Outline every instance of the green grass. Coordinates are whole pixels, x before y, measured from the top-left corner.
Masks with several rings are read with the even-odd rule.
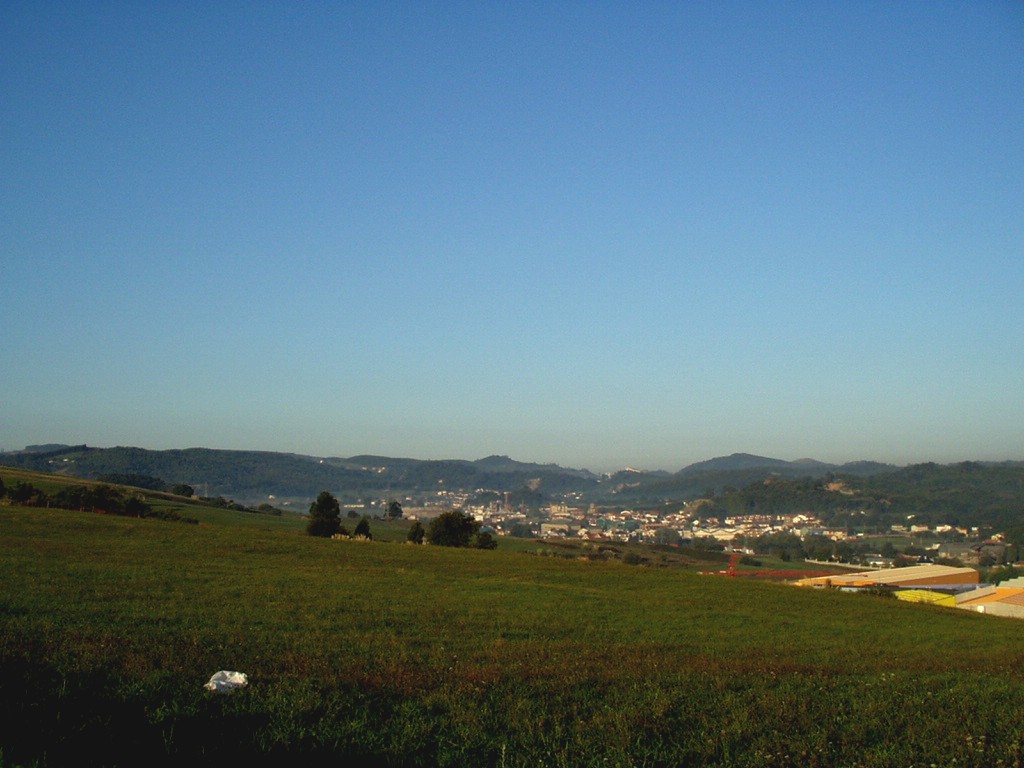
[[[189,508],[199,525],[0,506],[0,765],[108,765],[214,763],[236,752],[252,763],[360,761],[379,765],[447,765],[988,766],[1021,764],[1024,647],[1019,622],[880,599],[611,562],[534,556],[538,543],[493,551],[455,550],[398,543],[318,540],[302,534],[301,520]],[[219,669],[246,671],[252,684],[232,697],[214,696],[201,685]]]

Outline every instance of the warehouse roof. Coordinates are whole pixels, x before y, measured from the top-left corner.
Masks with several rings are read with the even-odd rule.
[[[804,579],[797,583],[807,586],[862,587],[879,586],[900,586],[910,584],[977,584],[979,580],[979,572],[970,568],[928,564],[908,567],[869,571]]]

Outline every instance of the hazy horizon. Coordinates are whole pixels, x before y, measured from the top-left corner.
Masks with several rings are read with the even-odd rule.
[[[900,463],[1022,459],[1024,354],[1024,5],[1019,3],[439,4],[134,4],[10,3],[0,6],[0,240],[5,258],[0,303],[5,355],[0,446],[11,451],[50,435],[98,445],[179,448],[193,445],[342,456],[365,453],[422,458],[478,458],[491,454],[602,471],[630,466],[669,470],[734,452],[842,463],[863,459]]]

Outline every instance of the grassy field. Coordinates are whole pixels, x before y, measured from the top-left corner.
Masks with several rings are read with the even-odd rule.
[[[298,519],[189,508],[199,525],[0,506],[0,766],[219,763],[234,755],[256,764],[324,764],[347,760],[376,765],[723,766],[1020,766],[1024,741],[1024,645],[1019,622],[868,597],[576,558],[536,556],[538,545],[527,542],[493,551],[455,550],[390,542],[330,541],[306,537]],[[221,668],[248,673],[250,687],[230,696],[216,696],[201,685]]]

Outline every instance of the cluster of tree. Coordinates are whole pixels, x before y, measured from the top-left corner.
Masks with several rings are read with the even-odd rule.
[[[172,510],[154,510],[141,494],[135,493],[106,484],[75,484],[67,485],[52,493],[48,493],[30,483],[18,482],[7,488],[0,479],[0,495],[5,495],[12,503],[23,506],[54,508],[142,518],[155,518],[197,523],[195,519],[183,516]]]
[[[364,515],[359,521],[351,534],[341,523],[341,513],[339,500],[326,490],[321,492],[310,507],[306,530],[309,535],[323,537],[331,537],[336,535],[362,537],[368,539],[372,539],[368,517]]]
[[[453,547],[473,547],[483,549],[493,549],[497,547],[497,542],[490,532],[480,531],[480,524],[470,515],[460,510],[453,510],[439,515],[431,521],[425,533],[426,542],[435,545]]]
[[[998,565],[987,570],[981,569],[981,583],[998,584],[1004,581],[1017,578],[1021,576],[1021,572],[1011,564]]]
[[[508,535],[518,538],[532,538],[537,535],[534,529],[529,523],[521,522],[516,522],[511,525],[508,530]]]
[[[498,543],[490,532],[480,531],[480,524],[469,515],[458,509],[443,513],[432,520],[426,530],[420,521],[415,521],[406,538],[413,543],[427,542],[436,546],[467,547],[471,546],[483,549],[495,549]],[[341,524],[341,507],[337,497],[324,489],[310,507],[306,531],[311,536],[330,537],[336,535],[351,535]],[[368,517],[363,515],[351,536],[372,538]],[[394,520],[402,516],[400,503],[393,501],[387,505],[386,518]]]

